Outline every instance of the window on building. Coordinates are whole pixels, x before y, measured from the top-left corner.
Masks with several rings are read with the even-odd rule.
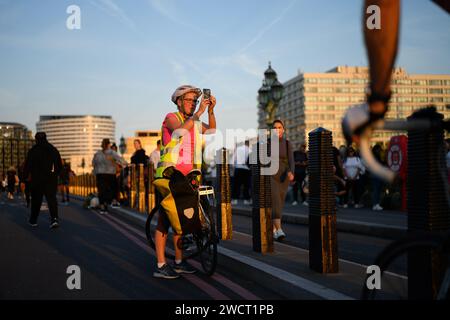
[[[334,83],[337,84],[348,84],[350,82],[349,79],[341,78],[336,78],[335,80],[334,78]]]
[[[441,80],[429,80],[428,83],[428,85],[433,86],[441,86],[442,84]]]
[[[318,92],[318,91],[317,87],[306,87],[305,90],[305,92],[309,92],[314,93]]]
[[[327,78],[319,78],[318,80],[317,78],[317,83],[325,84],[329,84],[333,83],[333,79]]]
[[[425,80],[414,80],[413,83],[415,85],[420,85],[422,86],[427,85],[427,81]]]
[[[442,94],[443,92],[443,90],[441,89],[436,88],[433,88],[429,89],[429,94]]]
[[[336,92],[339,93],[347,93],[351,90],[347,87],[338,87],[337,89],[336,87]]]
[[[308,102],[315,102],[317,101],[317,97],[315,96],[305,96],[305,101]]]
[[[398,79],[394,80],[395,85],[396,84],[403,85],[409,85],[411,84],[411,80],[403,79]]]
[[[333,92],[333,88],[329,87],[319,87],[318,90],[319,93],[331,93]]]
[[[335,99],[336,102],[349,102],[350,100],[348,96],[337,96]]]
[[[319,96],[317,100],[317,101],[322,102],[334,102],[334,97],[332,96]]]
[[[427,89],[423,88],[414,88],[413,91],[414,94],[427,94]]]

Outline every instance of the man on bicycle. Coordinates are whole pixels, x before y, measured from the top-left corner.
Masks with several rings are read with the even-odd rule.
[[[370,6],[375,5],[380,8],[381,29],[370,29],[366,27],[365,12],[363,21],[364,37],[369,61],[370,83],[369,93],[367,99],[367,104],[359,105],[348,110],[342,122],[343,131],[348,143],[354,142],[359,143],[359,137],[363,130],[379,119],[383,119],[388,109],[388,105],[391,95],[390,87],[392,70],[394,65],[398,49],[400,6],[400,0],[365,0],[364,11]],[[449,13],[450,13],[450,0],[431,0]]]
[[[172,102],[177,105],[178,111],[176,112],[167,114],[162,125],[161,157],[155,175],[156,178],[162,178],[166,176],[166,169],[170,168],[174,168],[180,172],[185,176],[194,169],[200,168],[201,162],[201,155],[199,159],[195,160],[195,152],[201,145],[200,134],[213,133],[216,128],[216,121],[214,113],[214,108],[216,104],[216,100],[214,96],[201,100],[199,109],[195,112],[199,97],[203,94],[199,88],[189,85],[183,85],[176,89],[171,98]],[[154,277],[170,279],[178,278],[180,273],[193,273],[196,271],[185,261],[183,261],[183,252],[177,245],[181,235],[174,231],[173,237],[175,252],[175,263],[173,267],[166,263],[165,254],[165,249],[169,226],[171,226],[168,216],[165,212],[160,212],[155,238],[155,242],[157,263],[157,270],[153,273]],[[201,116],[206,110],[208,108],[208,124],[199,121]],[[154,185],[161,191],[162,186],[157,179]],[[165,192],[169,191],[168,190],[166,181]]]

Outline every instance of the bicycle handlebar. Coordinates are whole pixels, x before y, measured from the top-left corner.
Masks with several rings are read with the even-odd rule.
[[[369,171],[386,182],[391,183],[396,179],[397,173],[380,164],[375,158],[371,150],[370,141],[371,143],[371,137],[374,130],[388,130],[397,131],[420,130],[427,130],[431,128],[432,123],[428,120],[415,120],[411,121],[399,120],[378,120],[364,130],[363,131],[360,136],[360,148],[361,156]]]

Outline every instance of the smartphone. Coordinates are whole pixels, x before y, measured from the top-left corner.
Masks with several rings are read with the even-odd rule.
[[[209,89],[205,89],[204,87],[203,92],[203,99],[205,100],[209,99],[211,95],[211,90]]]

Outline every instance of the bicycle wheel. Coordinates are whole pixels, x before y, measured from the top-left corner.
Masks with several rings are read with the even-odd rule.
[[[368,284],[372,275],[368,275],[364,281],[361,299],[366,300],[405,300],[410,298],[411,287],[415,287],[415,290],[423,284],[419,283],[409,283],[408,276],[408,265],[425,264],[424,260],[419,259],[429,256],[435,263],[439,261],[439,267],[441,271],[445,271],[447,262],[443,249],[443,241],[442,237],[430,235],[428,236],[421,236],[409,237],[393,242],[382,251],[373,264],[379,267],[381,275],[380,282],[381,289],[370,289]],[[441,279],[436,279],[437,286],[443,280]]]
[[[209,205],[208,201],[201,201],[201,211],[203,208],[205,220],[203,228],[203,232],[197,235],[197,244],[198,250],[200,254],[200,258],[202,267],[206,275],[211,276],[215,271],[217,264],[217,249],[218,237],[216,227],[216,220],[215,222],[213,211]]]

